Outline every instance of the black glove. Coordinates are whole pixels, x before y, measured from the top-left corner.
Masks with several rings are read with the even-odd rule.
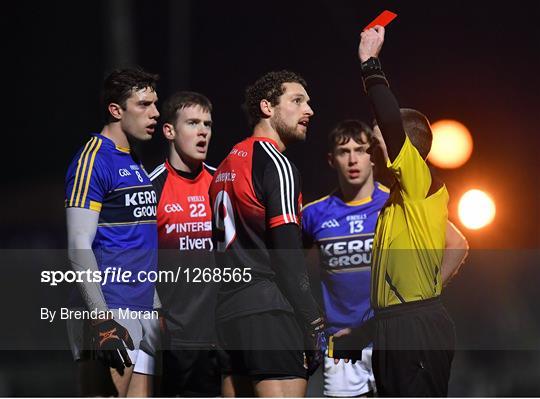
[[[306,331],[304,339],[305,345],[305,361],[309,376],[313,375],[313,374],[324,361],[324,352],[326,349],[326,344],[325,321],[323,317],[321,317],[311,322]]]
[[[93,334],[94,346],[97,353],[97,357],[108,366],[117,370],[122,375],[125,367],[132,367],[132,362],[126,350],[126,346],[131,350],[135,349],[132,339],[127,330],[113,319],[108,320],[98,321],[92,324]]]
[[[352,329],[351,333],[347,335],[339,337],[332,336],[329,338],[328,355],[330,358],[341,359],[349,359],[355,362],[362,359],[362,350],[372,342],[373,338],[375,324],[372,317],[357,328]]]

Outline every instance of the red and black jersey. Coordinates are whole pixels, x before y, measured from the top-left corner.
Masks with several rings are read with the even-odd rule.
[[[159,253],[159,270],[171,270],[176,275],[180,266],[177,282],[158,282],[158,291],[166,317],[168,327],[174,344],[183,345],[192,343],[207,344],[214,342],[214,312],[217,294],[218,283],[192,282],[195,273],[200,273],[197,269],[202,270],[209,267],[216,267],[212,253],[213,245],[212,241],[211,212],[208,192],[213,170],[204,164],[199,172],[191,175],[174,169],[167,160],[149,175],[157,195],[157,218]]]
[[[182,251],[191,250],[205,250],[209,251],[213,250],[212,242],[211,211],[208,193],[208,189],[212,179],[212,170],[204,164],[200,172],[191,179],[181,175],[167,161],[152,172],[150,176],[158,197],[157,214],[159,249],[178,249]]]
[[[250,268],[251,281],[225,282],[221,285],[218,301],[217,316],[220,321],[248,314],[274,310],[293,311],[291,305],[278,285],[278,279],[272,265],[272,255],[268,246],[270,229],[286,224],[292,223],[300,225],[300,214],[301,202],[300,177],[297,169],[278,149],[276,142],[268,138],[250,137],[236,145],[215,172],[210,188],[210,194],[213,213],[213,239],[216,250],[224,253],[217,256],[218,261],[231,268]]]

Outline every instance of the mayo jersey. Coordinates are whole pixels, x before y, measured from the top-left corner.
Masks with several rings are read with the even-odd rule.
[[[214,315],[219,284],[213,281],[206,281],[197,277],[216,267],[213,256],[212,229],[212,216],[208,191],[212,177],[213,169],[204,164],[199,172],[192,174],[176,171],[167,160],[153,171],[150,176],[158,197],[157,216],[158,223],[159,261],[160,271],[172,272],[180,277],[177,281],[161,281],[157,286],[159,295],[166,318],[171,341],[171,350],[190,347],[210,347],[215,341]]]
[[[212,178],[213,170],[204,164],[198,175],[191,179],[182,176],[174,170],[167,160],[151,173],[150,177],[158,195],[158,203],[157,212],[159,249],[178,249],[182,251],[195,250],[204,250],[209,251],[213,250],[212,237],[212,216],[209,201],[208,189]]]
[[[154,284],[146,281],[146,274],[157,271],[156,194],[142,164],[134,160],[128,149],[117,147],[114,142],[102,135],[98,134],[93,136],[75,156],[68,169],[65,183],[66,187],[65,206],[89,209],[99,213],[98,226],[92,246],[100,271],[131,272],[128,283],[110,274],[106,284],[101,285],[105,300],[109,308],[129,308],[135,310],[151,310],[153,306]]]
[[[275,310],[293,312],[292,306],[280,288],[277,276],[272,264],[272,248],[268,246],[270,229],[289,223],[300,225],[300,206],[301,202],[300,175],[296,168],[278,149],[278,145],[274,140],[263,137],[249,137],[233,147],[229,154],[217,169],[210,187],[210,198],[213,209],[213,238],[220,262],[232,268],[242,268],[247,278],[223,283],[220,288],[216,313],[219,320],[224,321],[235,317]]]
[[[371,250],[378,215],[388,198],[389,189],[376,182],[375,188],[371,196],[362,200],[345,203],[336,192],[304,206],[302,215],[303,237],[307,246],[315,245],[319,248],[320,262],[320,270],[323,300],[327,319],[328,330],[330,334],[347,327],[357,327],[371,316],[370,299],[371,264],[372,260]]]

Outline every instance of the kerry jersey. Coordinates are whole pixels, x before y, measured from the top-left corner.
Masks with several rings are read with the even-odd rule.
[[[213,211],[213,238],[218,254],[218,262],[227,267],[242,268],[244,277],[241,281],[222,282],[218,299],[217,316],[221,321],[243,315],[273,310],[281,310],[293,312],[292,307],[278,286],[276,280],[276,274],[272,267],[272,254],[267,245],[270,229],[288,223],[300,224],[300,208],[301,200],[299,172],[296,168],[279,150],[276,142],[268,138],[250,137],[236,145],[215,172],[210,188],[211,203]]]
[[[158,197],[157,213],[159,246],[160,250],[159,264],[160,270],[167,270],[176,273],[180,267],[179,278],[176,282],[166,281],[158,282],[158,291],[166,317],[168,329],[171,335],[172,345],[211,345],[214,341],[214,315],[218,284],[212,281],[206,282],[199,278],[205,269],[216,267],[212,253],[213,248],[211,219],[212,215],[209,200],[208,190],[212,177],[213,169],[204,164],[199,173],[193,176],[176,171],[166,159],[164,164],[159,165],[150,175]]]
[[[92,246],[100,271],[104,271],[108,268],[131,272],[130,282],[109,281],[101,286],[107,305],[111,308],[128,308],[136,310],[151,310],[153,306],[154,284],[146,281],[146,275],[157,270],[156,194],[142,164],[134,160],[129,150],[116,146],[114,142],[102,135],[98,134],[93,136],[75,156],[67,171],[65,206],[83,208],[99,212],[98,226]]]
[[[357,327],[371,316],[370,299],[370,288],[373,238],[379,212],[387,200],[389,190],[377,182],[371,196],[362,200],[345,203],[335,192],[309,204],[304,207],[302,221],[304,242],[307,246],[316,245],[319,250],[322,293],[327,320],[328,332],[332,334],[345,327]]]

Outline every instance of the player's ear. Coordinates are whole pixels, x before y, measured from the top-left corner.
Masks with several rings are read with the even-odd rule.
[[[328,153],[327,156],[327,161],[329,165],[331,168],[335,168],[334,162],[334,158],[333,153]]]
[[[264,115],[268,117],[272,116],[273,114],[273,108],[271,102],[265,99],[262,99],[260,102],[260,109],[263,114]]]
[[[173,125],[169,123],[164,123],[162,128],[163,134],[167,140],[173,140],[175,137],[176,133]]]
[[[115,103],[110,103],[108,106],[108,110],[109,112],[115,119],[120,120],[122,116],[122,108],[119,104]]]

